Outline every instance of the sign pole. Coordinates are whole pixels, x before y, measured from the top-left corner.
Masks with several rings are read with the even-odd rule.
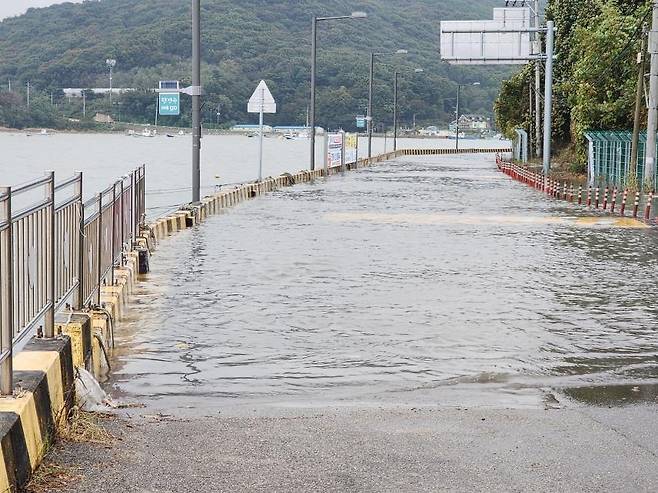
[[[264,138],[263,134],[264,122],[264,114],[265,94],[265,90],[263,87],[261,90],[261,101],[259,117],[260,133],[259,159],[259,171],[258,178],[259,184],[262,180],[263,158],[263,144]]]
[[[200,93],[201,81],[201,39],[200,0],[192,0],[192,70],[192,85],[195,90],[192,96],[192,110],[193,144],[192,169],[192,202],[197,204],[200,200],[200,161],[201,139],[201,97]]]

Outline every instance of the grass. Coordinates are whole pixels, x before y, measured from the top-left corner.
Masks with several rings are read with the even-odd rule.
[[[60,442],[66,442],[76,444],[90,444],[109,447],[117,440],[106,428],[105,423],[116,418],[109,414],[86,412],[74,407],[70,412],[68,418],[57,431],[56,440]],[[47,445],[44,460],[34,473],[32,478],[24,491],[31,493],[43,493],[64,490],[73,483],[83,478],[80,468],[60,463],[52,455],[54,448],[52,439]]]

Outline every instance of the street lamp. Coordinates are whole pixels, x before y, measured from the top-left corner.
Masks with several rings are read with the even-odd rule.
[[[372,146],[373,124],[373,94],[374,72],[374,66],[375,58],[379,56],[404,55],[408,54],[408,50],[403,49],[399,49],[394,52],[372,52],[370,58],[369,92],[368,105],[368,113],[367,117],[368,127],[368,157],[372,158]]]
[[[394,98],[393,115],[394,135],[394,139],[393,150],[396,151],[397,149],[398,127],[398,94],[399,78],[400,72],[396,70],[394,81]],[[417,68],[414,70],[414,74],[422,73],[425,71],[421,68]]]
[[[462,87],[473,86],[479,86],[481,82],[474,82],[469,84],[458,84],[457,98],[456,109],[456,150],[459,150],[459,129],[460,107],[460,96]]]
[[[110,89],[109,93],[110,105],[111,109],[113,93],[112,95],[113,85],[113,70],[117,63],[118,62],[114,59],[107,59],[106,62],[107,67],[108,65],[109,71],[109,75]]]
[[[315,171],[315,151],[316,129],[316,86],[317,64],[317,26],[318,22],[345,20],[346,19],[363,19],[367,18],[367,13],[363,12],[354,12],[350,15],[343,16],[321,17],[314,16],[312,19],[312,47],[311,70],[311,86],[309,122],[310,126],[310,146],[311,150],[310,161],[310,169]]]

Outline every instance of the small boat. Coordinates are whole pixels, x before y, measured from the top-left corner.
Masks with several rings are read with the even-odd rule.
[[[152,131],[148,129],[144,129],[142,132],[138,133],[133,133],[132,136],[137,137],[144,137],[151,138],[155,137],[157,133],[156,130]]]
[[[166,137],[171,138],[175,138],[175,135],[171,134],[167,133],[169,134],[166,134]]]
[[[49,134],[47,129],[42,129],[40,132],[35,134],[29,133],[25,134],[29,137],[34,136],[47,136],[51,135]]]

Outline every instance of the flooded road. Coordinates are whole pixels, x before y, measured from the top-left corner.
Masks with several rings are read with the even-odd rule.
[[[110,385],[116,397],[160,409],[225,409],[233,406],[414,405],[541,407],[560,402],[610,404],[657,400],[652,384],[658,372],[656,254],[655,230],[587,219],[585,210],[553,200],[498,173],[492,156],[465,155],[452,157],[408,158],[306,185],[285,189],[242,205],[162,242],[152,261],[152,272],[136,291],[124,322],[116,329],[118,346]]]

